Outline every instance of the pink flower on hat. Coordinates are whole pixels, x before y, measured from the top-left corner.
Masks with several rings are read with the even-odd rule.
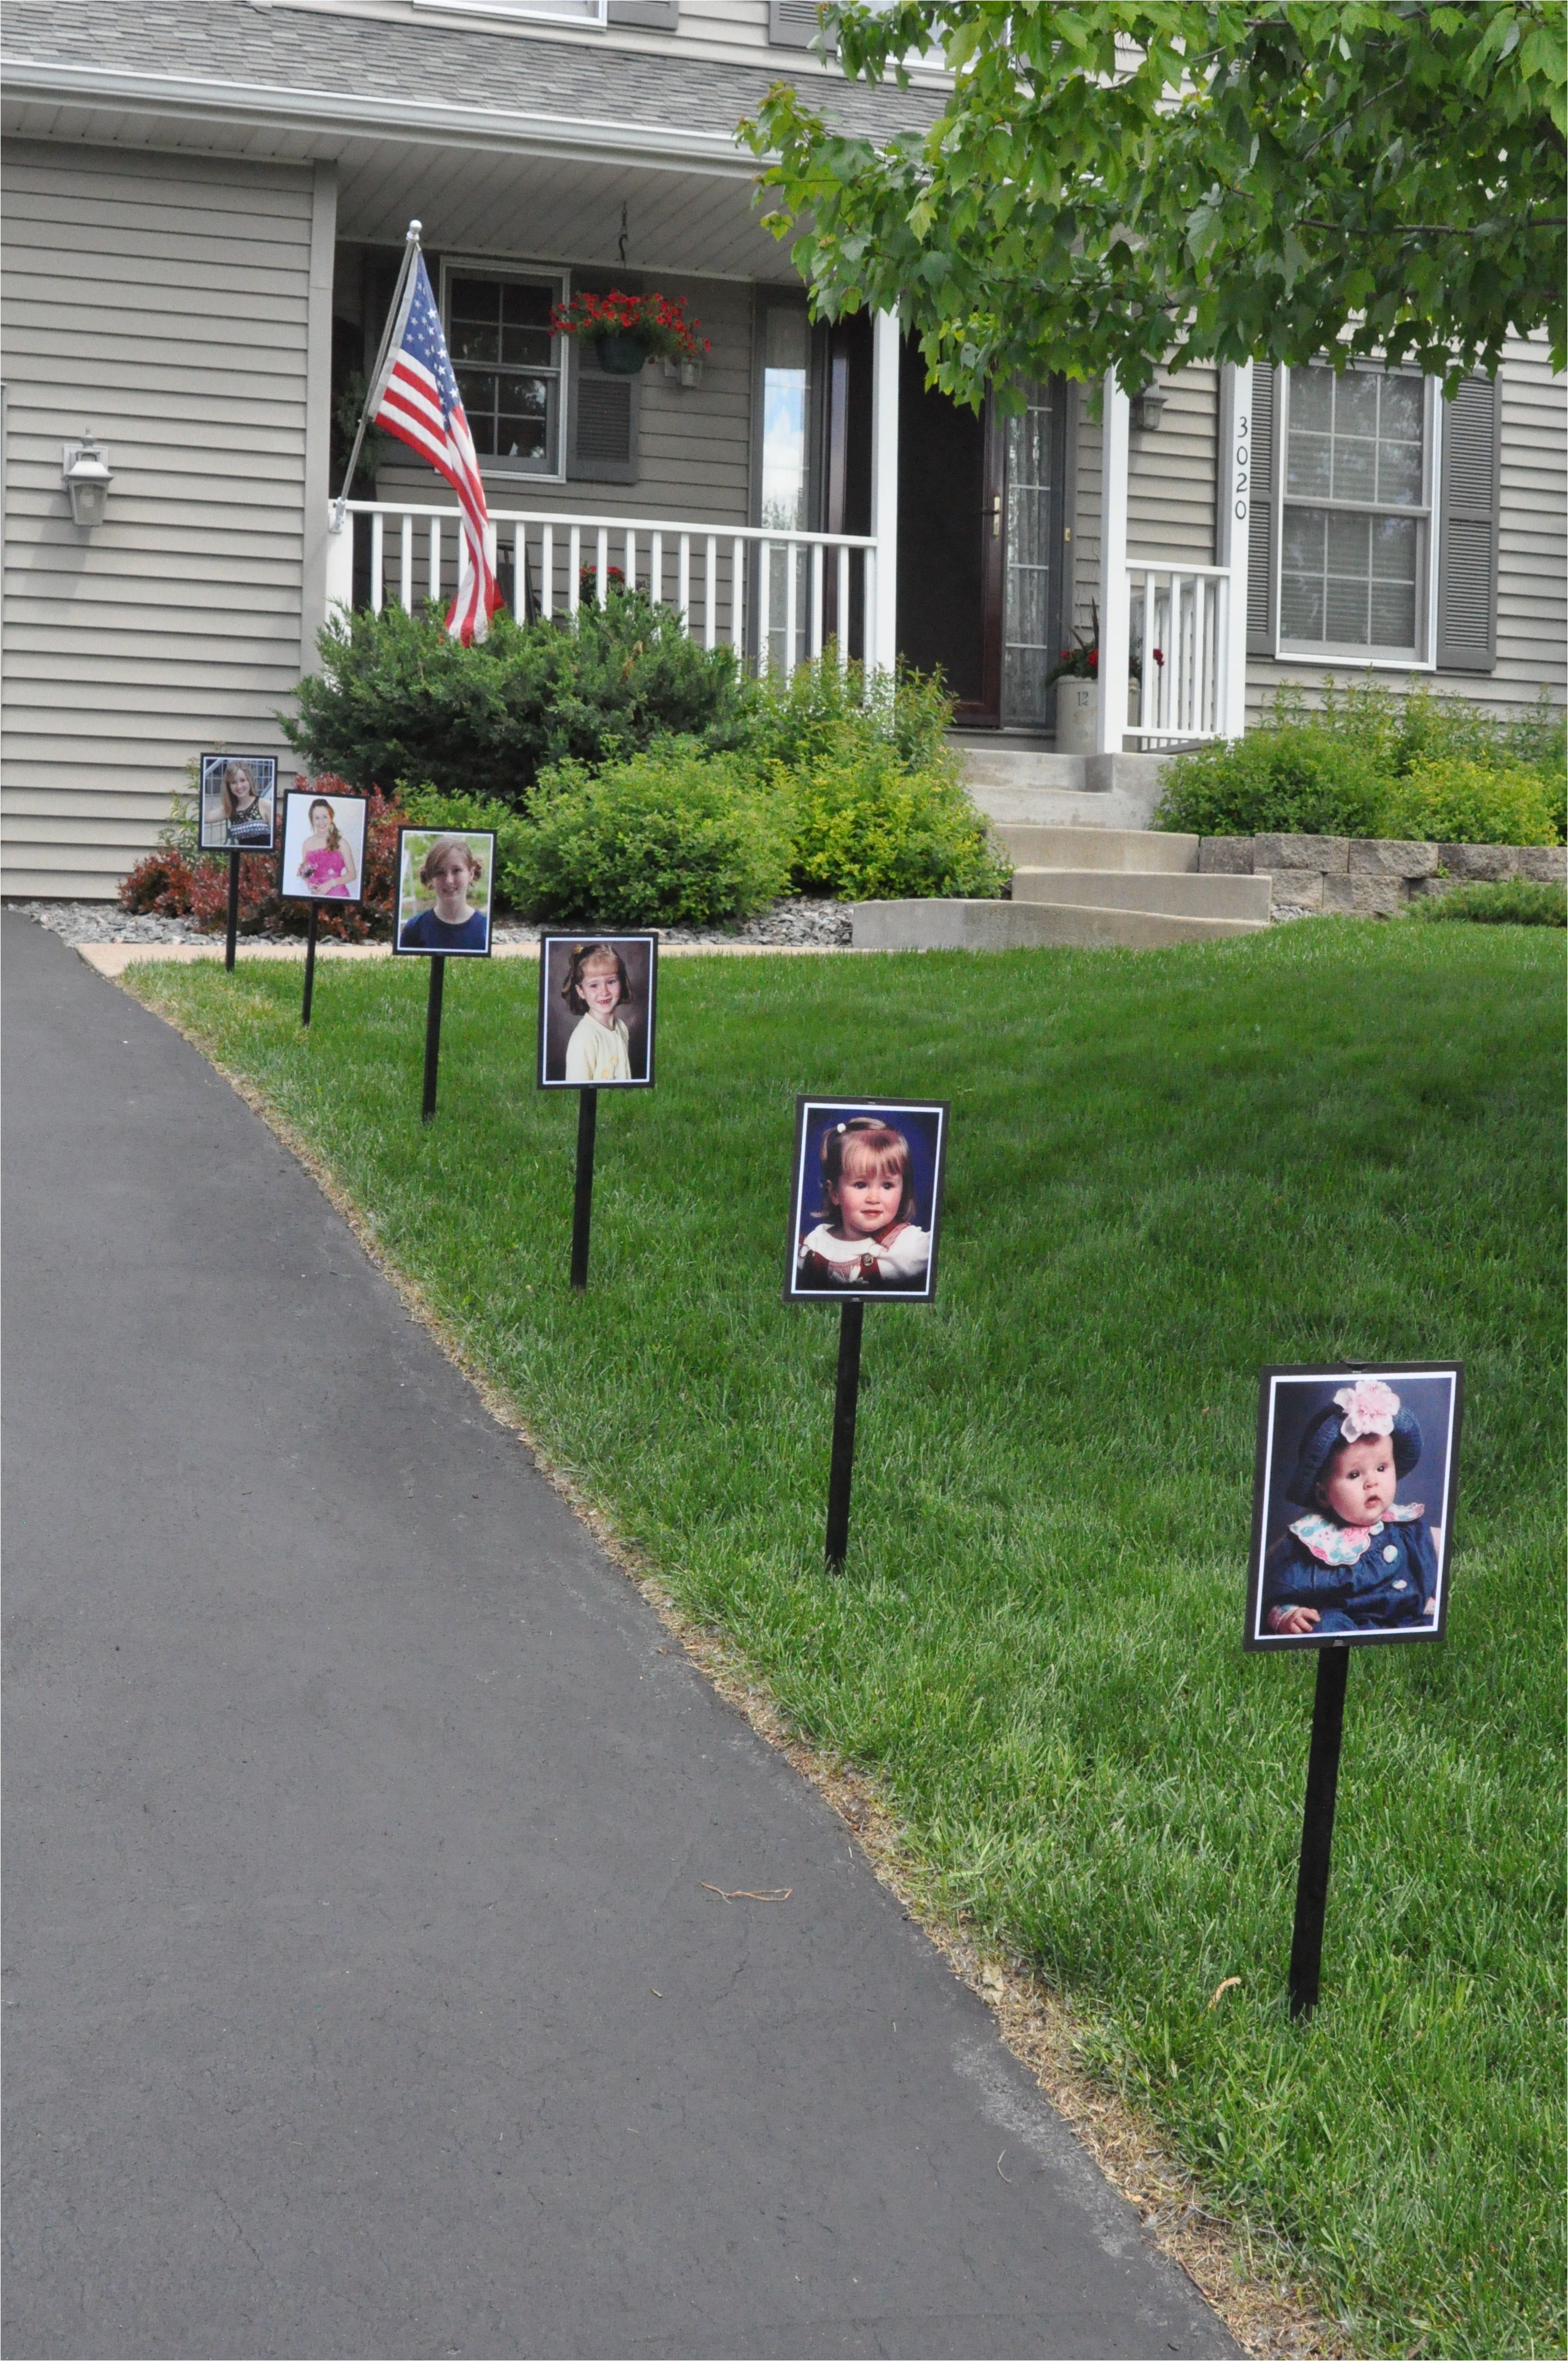
[[[1346,1442],[1353,1442],[1365,1435],[1389,1436],[1400,1409],[1399,1399],[1382,1379],[1361,1379],[1334,1392],[1333,1403],[1344,1412],[1341,1432]]]

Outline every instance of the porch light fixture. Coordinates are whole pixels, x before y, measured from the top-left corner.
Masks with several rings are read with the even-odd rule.
[[[73,523],[91,530],[104,521],[112,478],[105,451],[96,443],[89,427],[80,443],[62,446],[62,478],[69,495]]]
[[[1129,422],[1134,430],[1152,432],[1157,429],[1168,398],[1168,394],[1157,386],[1151,385],[1129,402]]]

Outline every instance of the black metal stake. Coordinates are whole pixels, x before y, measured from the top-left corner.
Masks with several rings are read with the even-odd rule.
[[[585,1088],[580,1091],[571,1261],[570,1285],[575,1291],[583,1292],[587,1290],[590,1234],[598,1099],[598,1089]]]
[[[310,909],[306,944],[302,1011],[302,1024],[307,1027],[311,1024],[319,917],[319,904],[313,903]]]
[[[433,1119],[436,1106],[438,1069],[445,961],[444,955],[437,953],[431,957],[424,1060],[422,1119],[426,1125]]]
[[[240,851],[236,848],[230,851],[228,879],[225,965],[226,972],[232,972],[236,965],[240,884]]]
[[[1292,2019],[1308,2018],[1317,2004],[1349,1653],[1348,1645],[1322,1649],[1318,1662],[1289,1976],[1289,2004]]]
[[[859,1388],[863,1303],[857,1299],[842,1304],[835,1399],[825,1554],[829,1570],[841,1571],[847,1550]]]

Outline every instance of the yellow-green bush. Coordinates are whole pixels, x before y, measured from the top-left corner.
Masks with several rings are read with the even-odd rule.
[[[856,900],[942,896],[997,896],[1009,872],[993,852],[985,822],[970,800],[952,758],[944,752],[921,769],[905,769],[894,745],[866,744],[807,760],[792,772],[777,763],[769,769],[779,800],[793,811],[792,884],[797,892]]]
[[[1518,767],[1495,769],[1474,760],[1450,757],[1416,765],[1407,775],[1390,781],[1386,788],[1376,833],[1391,838],[1453,843],[1548,844],[1562,840],[1562,829],[1552,785],[1541,771]]]

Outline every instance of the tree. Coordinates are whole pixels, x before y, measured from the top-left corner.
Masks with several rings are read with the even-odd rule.
[[[851,3],[821,12],[848,76],[908,80],[904,60],[941,46],[956,84],[931,129],[875,145],[835,131],[787,84],[775,85],[742,133],[764,160],[769,226],[789,239],[817,316],[894,308],[920,342],[931,383],[977,405],[990,382],[1006,406],[1019,379],[1117,373],[1134,393],[1161,367],[1255,358],[1289,364],[1371,354],[1455,380],[1473,366],[1495,370],[1506,333],[1550,328],[1554,368],[1565,367],[1564,0],[1149,0],[1149,5],[999,5],[999,0],[904,0],[882,8]]]

